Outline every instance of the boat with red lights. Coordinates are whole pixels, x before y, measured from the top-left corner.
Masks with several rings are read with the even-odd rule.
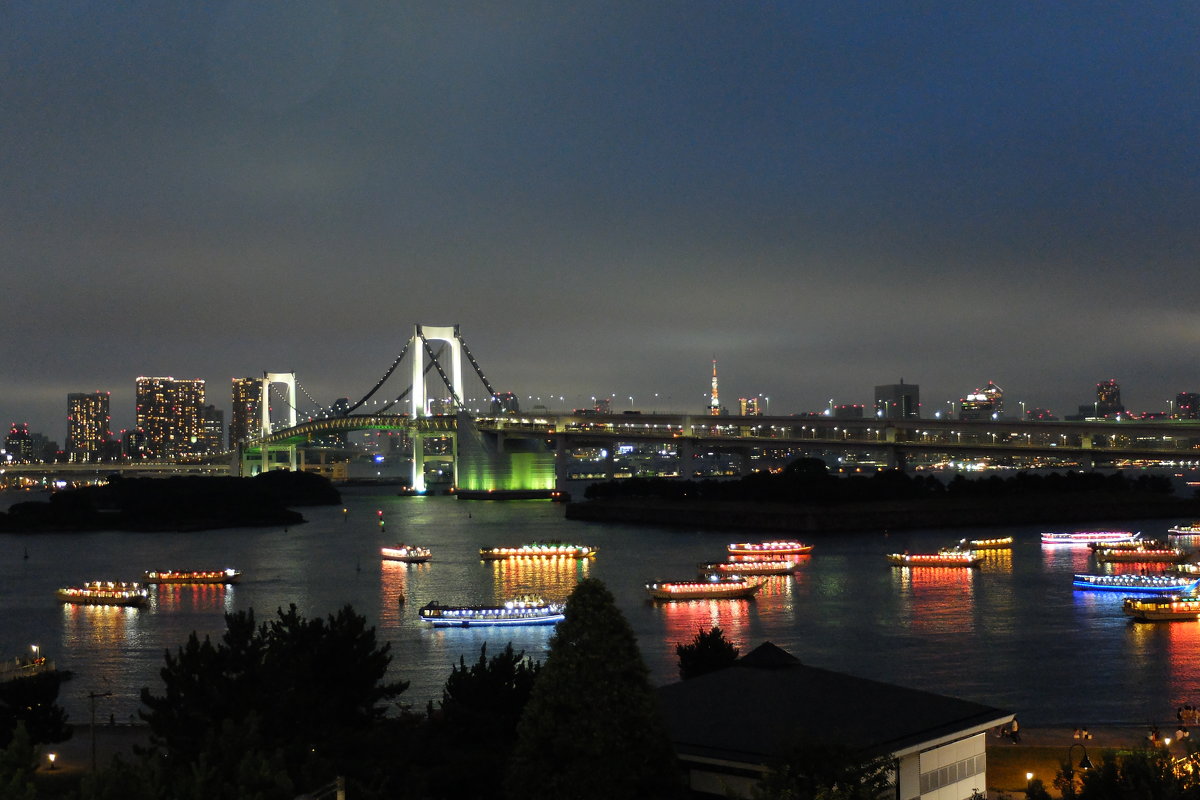
[[[1187,553],[1180,548],[1166,547],[1143,547],[1132,548],[1102,548],[1095,551],[1095,558],[1098,563],[1180,563],[1187,559]]]
[[[106,581],[90,581],[80,586],[61,588],[56,591],[56,599],[66,603],[84,605],[102,605],[140,607],[149,604],[149,591],[139,583]]]
[[[984,557],[972,551],[947,548],[936,553],[920,553],[916,554],[902,553],[887,554],[887,558],[893,567],[940,567],[977,568],[982,564]]]
[[[1155,574],[1130,573],[1122,574],[1075,574],[1073,578],[1073,586],[1077,589],[1095,591],[1109,591],[1142,594],[1177,594],[1195,591],[1200,585],[1200,578],[1191,576],[1163,572]]]
[[[1076,545],[1083,546],[1098,543],[1129,541],[1135,539],[1136,534],[1128,531],[1083,531],[1085,532],[1051,533],[1045,532],[1041,534],[1041,544],[1058,545]]]
[[[431,551],[427,548],[399,543],[392,547],[382,547],[380,552],[382,560],[389,560],[407,563],[424,563],[430,560],[432,556]]]
[[[486,560],[497,560],[513,558],[570,558],[581,559],[593,557],[597,554],[597,548],[591,546],[558,542],[536,542],[514,547],[503,546],[499,547],[486,547],[480,549],[480,558]]]
[[[463,606],[444,606],[435,601],[420,608],[418,613],[421,619],[436,627],[503,627],[545,625],[555,624],[564,618],[563,604],[548,602],[539,597],[526,596],[506,601],[500,606],[475,605]]]
[[[166,570],[148,570],[143,573],[144,582],[148,584],[180,584],[203,585],[216,585],[235,584],[240,580],[241,572],[230,568],[220,570],[194,570],[188,571]]]
[[[1126,598],[1123,603],[1123,613],[1139,621],[1183,621],[1200,619],[1200,597],[1189,597],[1171,596],[1173,597],[1154,598],[1136,597]]]
[[[798,565],[797,561],[785,559],[778,559],[768,560],[757,560],[735,561],[701,563],[697,565],[698,574],[703,577],[713,574],[724,575],[776,575],[789,574],[795,571]]]
[[[787,555],[806,555],[812,552],[813,546],[798,541],[784,540],[775,541],[732,543],[727,545],[728,552],[734,556],[773,557]]]
[[[646,590],[652,599],[667,601],[678,601],[700,599],[750,599],[762,588],[763,582],[753,582],[741,576],[710,576],[704,579],[673,581],[658,581],[646,584]]]

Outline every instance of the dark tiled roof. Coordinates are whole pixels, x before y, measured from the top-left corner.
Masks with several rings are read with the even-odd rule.
[[[679,754],[714,757],[747,763],[766,763],[800,736],[838,743],[869,756],[891,754],[924,741],[1009,718],[1008,712],[971,702],[804,665],[797,658],[768,642],[741,658],[732,667],[658,689],[671,737]]]

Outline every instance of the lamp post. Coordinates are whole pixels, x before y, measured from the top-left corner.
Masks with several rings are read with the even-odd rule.
[[[1078,747],[1082,752],[1082,756],[1078,763],[1079,769],[1084,770],[1092,769],[1093,765],[1087,754],[1086,746],[1079,743],[1074,743],[1068,749],[1068,754],[1066,762],[1066,767],[1064,776],[1071,788],[1071,793],[1074,794],[1074,771],[1071,761],[1074,749]]]
[[[95,699],[99,697],[111,697],[113,692],[109,691],[98,693],[89,690],[87,697],[90,703],[91,727],[91,749],[92,771],[94,774],[97,769],[96,741]]]

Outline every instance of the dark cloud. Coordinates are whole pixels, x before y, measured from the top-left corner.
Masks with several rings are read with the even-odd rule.
[[[1200,389],[1191,354],[1195,351],[1200,53],[1194,46],[1200,14],[1190,7],[928,4],[881,7],[840,3],[346,4],[324,1],[195,4],[157,1],[115,5],[81,0],[0,5],[0,253],[6,279],[0,412],[62,438],[66,391],[111,390],[117,426],[131,422],[133,380],[142,373],[208,378],[211,400],[225,407],[230,376],[294,369],[318,399],[365,393],[403,345],[414,323],[457,323],[497,386],[570,406],[601,393],[682,409],[703,406],[711,358],[718,358],[725,395],[765,394],[779,413],[868,400],[876,382],[918,382],[929,409],[993,379],[1029,404],[1070,412],[1101,378],[1119,378],[1130,407],[1160,409],[1176,391]]]

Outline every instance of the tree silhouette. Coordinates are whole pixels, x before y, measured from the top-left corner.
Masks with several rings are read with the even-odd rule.
[[[724,638],[724,634],[719,626],[713,626],[710,631],[699,630],[693,640],[687,644],[677,644],[676,649],[680,679],[687,680],[720,669],[730,666],[738,659],[739,649]]]
[[[509,796],[529,799],[657,798],[678,796],[680,784],[671,745],[632,630],[602,582],[591,578],[580,581],[566,602],[565,617],[551,639],[549,653],[518,726],[517,740],[509,770]]]

